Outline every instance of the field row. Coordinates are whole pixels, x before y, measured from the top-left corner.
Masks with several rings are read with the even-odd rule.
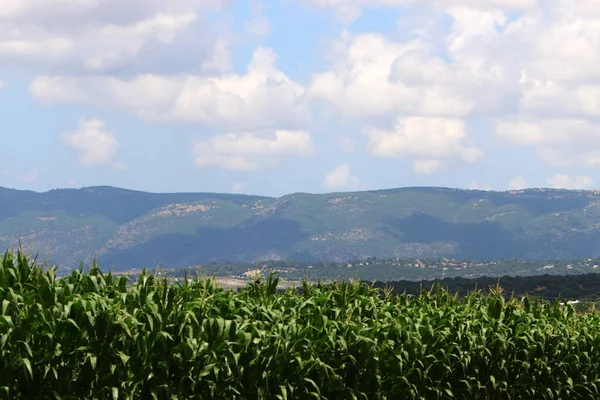
[[[74,399],[89,398],[142,399],[222,398],[235,399],[436,399],[598,398],[600,379],[600,316],[594,312],[578,316],[571,307],[526,298],[506,300],[494,288],[491,294],[473,294],[461,299],[442,290],[412,296],[381,293],[365,284],[340,282],[329,286],[304,284],[301,289],[278,292],[276,278],[254,282],[238,292],[221,289],[213,280],[188,280],[175,285],[145,273],[133,284],[127,285],[127,277],[114,277],[95,268],[86,273],[79,271],[58,279],[54,270],[44,270],[23,255],[6,253],[0,263],[0,397],[15,399],[47,398]]]

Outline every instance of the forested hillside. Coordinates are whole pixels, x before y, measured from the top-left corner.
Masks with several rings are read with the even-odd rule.
[[[21,242],[26,247],[31,245],[41,258],[66,268],[76,266],[82,261],[89,263],[96,255],[103,267],[118,270],[146,267],[152,268],[160,263],[165,267],[183,267],[212,262],[251,262],[267,260],[340,261],[373,257],[387,258],[404,257],[450,257],[477,260],[510,259],[568,259],[600,256],[600,194],[594,191],[534,190],[499,192],[437,188],[408,188],[361,192],[321,194],[291,194],[278,198],[208,193],[157,194],[107,187],[55,190],[46,193],[0,189],[0,247],[7,248]]]

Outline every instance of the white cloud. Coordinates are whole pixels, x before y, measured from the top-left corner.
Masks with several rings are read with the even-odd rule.
[[[231,63],[231,55],[229,45],[226,40],[221,38],[215,42],[214,49],[212,56],[208,58],[202,62],[201,67],[202,71],[209,73],[222,73],[229,72],[232,66]]]
[[[228,129],[252,130],[279,127],[297,127],[309,118],[307,109],[298,105],[297,100],[303,92],[303,87],[289,78],[275,67],[276,55],[271,49],[259,48],[255,52],[245,75],[227,75],[215,78],[188,77],[171,108],[164,116],[166,120],[207,125],[225,124]]]
[[[495,133],[511,145],[532,147],[542,160],[557,166],[581,165],[590,167],[600,165],[599,137],[600,97],[600,28],[600,3],[590,0],[549,0],[541,13],[541,2],[533,0],[438,0],[431,3],[435,6],[420,8],[426,14],[420,21],[412,9],[406,8],[407,19],[418,19],[419,25],[411,25],[405,41],[394,41],[379,34],[351,34],[346,32],[332,44],[329,53],[332,65],[325,71],[314,74],[307,88],[307,97],[344,118],[360,121],[369,126],[386,126],[381,130],[389,132],[391,123],[398,118],[419,117],[462,119],[473,115],[484,121],[492,117],[499,122]],[[361,8],[373,6],[406,7],[408,1],[354,2],[339,0],[312,0],[304,3],[337,9],[352,6],[357,16]],[[424,173],[443,169],[443,163],[434,156],[415,160],[414,169]],[[428,29],[443,17],[451,17],[451,23],[443,29]],[[474,149],[462,159],[479,159],[482,154]],[[478,130],[475,134],[484,135],[488,132]]]
[[[341,22],[348,24],[354,21],[360,17],[364,9],[369,8],[379,8],[383,7],[396,8],[406,8],[411,5],[416,4],[430,4],[442,9],[461,7],[467,7],[477,9],[490,10],[528,10],[535,9],[538,5],[538,0],[434,0],[427,2],[420,0],[302,0],[302,3],[313,9],[326,8],[333,9]]]
[[[302,0],[303,3],[311,8],[317,9],[322,8],[329,8],[334,9],[338,18],[345,23],[349,23],[359,18],[362,13],[362,10],[367,7],[395,6],[406,5],[415,2],[419,0]]]
[[[511,190],[521,190],[527,188],[527,183],[525,179],[521,176],[516,176],[510,180],[508,184],[508,188]]]
[[[217,136],[207,140],[195,140],[192,145],[192,155],[195,161],[195,165],[200,168],[209,167],[216,167],[227,170],[248,171],[254,171],[275,168],[284,159],[310,155],[314,151],[311,135],[306,131],[291,131],[279,130],[271,134],[246,133]]]
[[[440,160],[424,159],[418,159],[413,162],[413,169],[415,173],[420,174],[432,174],[441,170],[442,168],[442,164]]]
[[[4,0],[0,7],[0,20],[24,20],[36,23],[40,25],[49,24],[53,21],[58,21],[69,26],[55,27],[55,29],[71,29],[75,26],[80,26],[90,22],[98,24],[116,20],[130,22],[161,12],[177,12],[201,9],[213,9],[221,7],[228,3],[220,0],[173,0],[166,2],[159,0],[147,0],[142,3],[136,4],[123,3],[118,0],[47,0],[40,2],[33,0]],[[79,19],[72,19],[75,15]]]
[[[233,193],[242,193],[246,190],[247,186],[248,185],[244,182],[237,182],[233,184],[230,190]]]
[[[180,15],[167,15],[159,14],[147,20],[141,21],[129,26],[113,26],[109,25],[102,28],[99,33],[103,39],[104,43],[89,54],[84,54],[82,62],[85,69],[94,71],[110,69],[118,66],[127,61],[134,59],[142,50],[146,42],[153,40],[165,44],[169,44],[180,30],[184,30],[195,21],[196,17],[192,12]]]
[[[26,170],[16,170],[13,168],[7,168],[2,169],[0,173],[6,177],[10,179],[24,183],[31,183],[37,181],[40,176],[40,172],[38,168],[33,168]]]
[[[97,119],[81,120],[76,131],[67,131],[62,134],[63,141],[67,146],[80,151],[79,162],[83,167],[94,167],[104,165],[110,165],[117,171],[124,169],[124,164],[116,160],[116,153],[119,148],[119,143],[113,134],[106,130],[104,122]]]
[[[245,29],[247,34],[253,37],[262,38],[266,37],[270,33],[271,29],[270,23],[268,18],[264,15],[262,11],[265,5],[266,4],[262,2],[257,0],[250,0],[250,6],[252,11],[253,17],[245,23]]]
[[[475,106],[474,102],[466,96],[466,87],[460,87],[457,78],[459,71],[454,71],[436,56],[429,56],[427,46],[420,41],[394,42],[378,34],[364,34],[350,35],[346,33],[335,43],[332,52],[334,59],[328,71],[313,74],[312,79],[307,88],[307,98],[318,102],[322,102],[346,118],[388,118],[399,115],[464,116],[471,112]]]
[[[456,162],[475,163],[481,160],[483,153],[480,149],[467,145],[466,140],[466,130],[465,123],[458,119],[411,117],[399,121],[392,131],[373,129],[367,129],[366,133],[369,139],[369,150],[371,154],[378,157],[393,158],[407,157],[414,159],[413,167],[416,173],[432,173],[440,170],[450,163]]]
[[[194,125],[209,128],[216,137],[198,142],[211,149],[220,142],[243,143],[276,143],[280,147],[283,139],[244,132],[307,130],[314,116],[321,112],[334,131],[340,119],[368,136],[368,150],[373,156],[409,159],[416,173],[434,173],[459,163],[475,164],[483,158],[479,144],[490,143],[488,126],[495,126],[495,136],[511,146],[530,148],[541,160],[557,167],[599,167],[600,161],[600,99],[600,2],[593,0],[361,0],[301,0],[306,6],[332,9],[345,23],[357,19],[365,8],[395,7],[401,19],[394,34],[344,32],[325,49],[328,65],[310,75],[305,85],[293,79],[291,73],[277,66],[275,50],[257,47],[245,73],[231,65],[237,42],[226,35],[217,38],[206,10],[219,8],[228,1],[210,0],[146,0],[141,4],[110,0],[49,0],[39,4],[31,0],[6,0],[0,4],[0,62],[6,69],[35,70],[37,77],[31,82],[30,91],[35,98],[48,103],[80,104],[128,112],[150,122]],[[198,150],[194,154],[200,166],[211,165],[229,169],[252,170],[271,168],[282,160],[276,156],[267,163],[260,156],[221,148],[215,154]],[[239,24],[245,43],[263,40],[271,28],[258,1],[251,2],[252,16]],[[352,151],[356,145],[349,137],[357,132],[348,132],[348,138],[333,138],[343,151]],[[294,62],[307,61],[301,53]]]
[[[148,0],[143,2],[127,3],[116,0],[49,0],[42,2],[31,0],[4,0],[0,6],[0,29],[3,33],[0,39],[0,62],[6,66],[26,67],[34,71],[57,70],[79,72],[89,71],[93,72],[114,70],[120,68],[145,69],[155,62],[150,59],[159,55],[168,56],[179,65],[190,66],[186,52],[209,54],[213,36],[209,27],[200,23],[203,15],[212,10],[217,10],[227,4],[228,0],[178,0],[172,1]],[[176,39],[193,44],[193,48],[174,45]]]
[[[523,95],[521,99],[521,107],[524,112],[545,116],[550,115],[554,117],[568,117],[572,116],[591,117],[600,117],[600,85],[581,85],[575,86],[561,85],[554,82],[548,82],[544,83],[536,83],[531,85],[523,91]],[[570,99],[566,103],[564,99]]]
[[[535,150],[539,158],[549,164],[556,166],[578,166],[595,167],[600,166],[600,124],[580,119],[545,119],[541,120],[509,121],[498,123],[495,132],[496,136],[515,146],[531,147]]]
[[[4,81],[0,80],[0,91],[5,88],[6,85]]]
[[[588,188],[592,185],[593,181],[591,177],[585,176],[577,176],[574,178],[572,178],[566,174],[559,173],[554,175],[546,180],[553,188],[568,189],[584,189]]]
[[[542,132],[542,128],[539,123],[531,122],[502,122],[496,126],[496,136],[516,145],[526,146],[539,145],[550,139],[549,137],[544,137],[544,133]]]
[[[356,175],[352,174],[350,166],[346,164],[342,164],[334,168],[327,173],[323,182],[323,187],[329,190],[354,190],[358,188],[360,184],[360,179]]]
[[[535,39],[536,41],[529,49],[532,53],[526,58],[525,73],[526,82],[543,85],[547,83],[578,84],[592,79],[596,81],[600,78],[600,71],[596,68],[596,64],[600,59],[600,50],[596,44],[600,38],[600,33],[597,28],[599,15],[588,15],[579,8],[576,2],[565,0],[556,0],[548,19],[531,19],[530,24],[515,27],[515,32],[525,36],[529,40]]]
[[[93,105],[103,107],[115,107],[131,109],[142,115],[146,114],[150,116],[154,112],[167,109],[176,98],[181,89],[182,84],[181,80],[170,79],[157,75],[148,74],[138,76],[129,80],[101,76],[88,78],[80,78],[41,76],[34,79],[31,83],[29,89],[32,96],[39,100],[50,103],[67,104],[87,103]]]
[[[514,10],[528,10],[535,9],[538,5],[538,0],[435,0],[435,4],[439,7],[443,8],[460,7],[467,7],[477,9],[491,9]]]
[[[130,110],[145,119],[152,121],[194,124],[218,128],[230,132],[240,132],[266,129],[293,128],[302,127],[310,118],[308,107],[297,102],[304,88],[275,67],[276,54],[269,48],[257,48],[245,74],[241,75],[231,73],[210,77],[191,75],[168,77],[157,75],[141,75],[129,80],[104,77],[91,78],[39,77],[30,84],[30,92],[35,98],[48,102],[71,103],[85,102],[93,105]]]

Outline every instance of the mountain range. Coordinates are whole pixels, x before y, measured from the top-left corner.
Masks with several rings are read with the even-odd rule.
[[[19,243],[39,254],[39,258],[64,267],[77,267],[81,262],[90,263],[95,256],[103,267],[118,271],[144,267],[183,267],[212,262],[251,262],[265,260],[339,261],[372,257],[384,258],[403,257],[452,257],[477,260],[508,259],[568,259],[600,256],[600,192],[545,189],[532,189],[502,192],[425,187],[324,194],[295,193],[276,198],[235,194],[200,193],[179,193],[169,194],[149,193],[104,186],[76,189],[57,189],[42,193],[0,188],[0,247],[9,248]]]

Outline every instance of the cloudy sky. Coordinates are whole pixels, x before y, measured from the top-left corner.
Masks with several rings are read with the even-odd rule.
[[[180,191],[238,192],[273,195],[295,192],[322,192],[416,186],[438,186],[505,190],[529,187],[597,188],[600,183],[600,23],[599,0],[154,0],[0,0],[0,186],[42,191],[54,188],[108,185],[159,192]]]

